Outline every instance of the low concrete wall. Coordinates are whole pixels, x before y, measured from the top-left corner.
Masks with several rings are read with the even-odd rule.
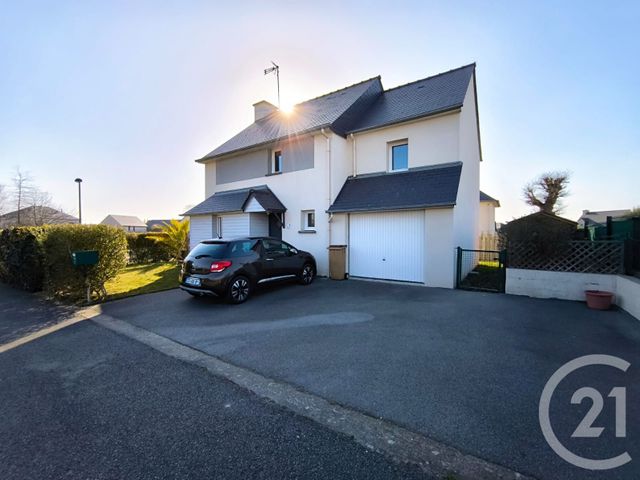
[[[640,319],[640,279],[633,277],[618,275],[617,277],[616,300],[616,304],[638,319]]]
[[[632,277],[617,275],[567,272],[559,272],[508,268],[506,274],[506,293],[516,295],[523,295],[538,298],[552,298],[585,301],[585,290],[601,290],[613,292],[615,296],[615,303],[635,317],[640,319],[640,280]]]

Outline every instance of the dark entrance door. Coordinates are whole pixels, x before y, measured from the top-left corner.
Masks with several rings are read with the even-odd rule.
[[[269,236],[278,239],[282,240],[282,229],[281,214],[276,214],[272,213],[268,215],[269,221]]]

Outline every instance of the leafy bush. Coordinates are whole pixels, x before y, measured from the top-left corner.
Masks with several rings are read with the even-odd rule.
[[[172,258],[173,258],[179,261],[185,258],[189,251],[189,241],[190,223],[188,219],[178,220],[174,219],[160,227],[160,231],[165,236],[157,238],[159,242],[165,244],[170,250]]]
[[[22,289],[33,292],[42,290],[44,278],[44,254],[42,248],[42,240],[46,234],[47,227],[16,227],[2,230],[0,234],[0,279],[4,282]]]
[[[97,292],[99,297],[104,296],[104,283],[118,274],[127,264],[127,243],[126,234],[120,229],[106,225],[56,225],[48,227],[43,243],[45,263],[45,286],[49,294],[59,297],[65,297],[73,299],[82,297],[86,291],[86,277],[92,292]],[[97,265],[84,267],[73,267],[71,259],[71,252],[83,250],[96,250],[100,253]]]
[[[129,257],[129,263],[139,264],[143,263],[160,262],[169,261],[172,257],[172,253],[170,247],[165,243],[161,239],[167,235],[158,231],[153,233],[130,233],[126,234],[127,238]]]

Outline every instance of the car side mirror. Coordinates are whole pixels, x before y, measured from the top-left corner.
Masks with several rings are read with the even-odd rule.
[[[292,249],[291,247],[290,252],[293,255],[297,255],[299,253],[297,249],[293,248]]]

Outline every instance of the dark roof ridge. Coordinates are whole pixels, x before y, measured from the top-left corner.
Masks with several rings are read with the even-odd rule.
[[[339,92],[371,81],[377,79],[381,81],[381,75],[377,75],[368,79],[357,82],[345,87],[340,88],[336,90],[323,94],[301,102],[294,105],[294,106],[301,105],[305,103],[325,97]]]
[[[403,84],[384,90],[383,94],[384,93],[415,84],[424,81],[428,80],[460,70],[473,66],[475,69],[476,65],[476,62],[472,62],[472,63],[443,72],[437,74],[413,81]]]
[[[369,178],[378,176],[391,175],[398,175],[421,171],[428,170],[451,167],[453,166],[462,165],[462,161],[457,161],[453,162],[449,162],[437,164],[414,167],[406,170],[398,171],[385,171],[368,173],[364,174],[360,174],[356,176],[351,175],[347,177],[347,180],[353,179],[364,178]]]
[[[254,190],[260,190],[269,189],[267,185],[263,183],[263,185],[256,186],[246,187],[230,190],[216,192],[212,195],[221,195],[225,194],[238,193],[246,191],[248,193]]]

